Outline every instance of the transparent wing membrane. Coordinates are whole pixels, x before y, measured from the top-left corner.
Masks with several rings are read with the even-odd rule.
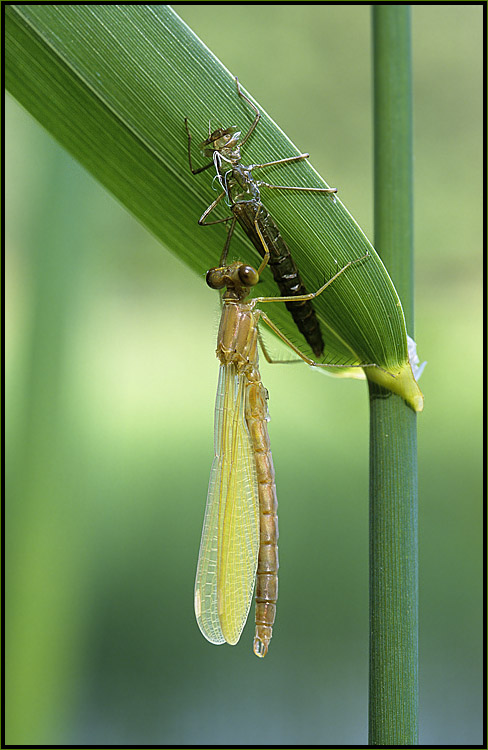
[[[215,410],[215,455],[211,471],[195,586],[195,611],[198,624],[203,635],[214,644],[237,643],[247,618],[253,594],[259,547],[259,502],[254,453],[245,418],[246,376],[238,373],[234,364],[223,364],[220,368]]]

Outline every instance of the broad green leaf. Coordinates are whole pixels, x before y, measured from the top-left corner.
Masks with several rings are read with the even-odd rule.
[[[6,80],[9,91],[38,119],[40,123],[147,227],[203,278],[207,269],[217,264],[227,235],[223,224],[201,229],[196,220],[216,197],[212,169],[195,177],[189,172],[184,117],[188,117],[195,145],[207,136],[210,120],[213,126],[237,126],[244,132],[253,119],[248,106],[236,94],[234,78],[168,5],[109,5],[95,4],[23,4],[6,6]],[[364,261],[349,267],[314,303],[326,341],[323,363],[342,364],[374,363],[377,367],[364,368],[369,378],[404,397],[417,410],[422,410],[422,395],[410,369],[404,318],[400,300],[384,266],[364,234],[339,199],[291,191],[268,190],[262,200],[279,225],[309,290],[314,291],[348,262],[369,255]],[[245,163],[259,163],[298,154],[296,148],[257,102],[263,118],[242,151]],[[271,183],[305,186],[326,185],[307,161],[268,169],[265,176]],[[283,304],[268,303],[265,310],[280,329],[306,353],[311,354]],[[236,231],[231,246],[231,256],[257,264],[257,254],[241,231]],[[268,268],[259,289],[259,296],[278,294]],[[363,371],[359,369],[336,369],[332,374],[358,377]],[[195,148],[192,154],[197,165],[206,163]]]

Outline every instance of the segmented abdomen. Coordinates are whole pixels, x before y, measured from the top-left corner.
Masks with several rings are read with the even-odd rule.
[[[255,620],[256,628],[253,649],[257,656],[262,657],[266,655],[272,635],[272,629],[275,619],[278,590],[278,532],[277,501],[274,470],[267,427],[268,414],[267,405],[267,392],[260,381],[249,383],[246,399],[246,419],[252,441],[256,463],[260,516],[260,540],[258,564],[256,578],[256,599]]]

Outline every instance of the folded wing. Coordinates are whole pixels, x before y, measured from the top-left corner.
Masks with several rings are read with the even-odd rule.
[[[253,594],[259,549],[259,502],[254,454],[245,417],[245,405],[247,376],[238,372],[234,364],[221,364],[215,409],[215,455],[211,471],[195,586],[195,611],[198,624],[203,635],[214,644],[228,643],[233,645],[238,641],[247,618]]]

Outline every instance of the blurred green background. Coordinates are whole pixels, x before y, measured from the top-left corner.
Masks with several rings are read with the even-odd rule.
[[[237,647],[213,647],[201,637],[193,616],[193,583],[213,447],[213,406],[218,367],[214,352],[219,312],[215,295],[139,225],[11,99],[6,99],[7,364],[7,743],[55,745],[190,744],[365,744],[367,740],[368,607],[368,403],[366,384],[323,377],[305,367],[261,367],[270,396],[271,434],[280,506],[280,596],[275,634],[265,661],[252,656],[252,615]],[[474,744],[482,741],[481,265],[482,261],[482,6],[435,5],[412,7],[414,90],[416,262],[416,336],[420,357],[429,363],[421,382],[427,405],[419,417],[420,635],[420,715],[422,744]],[[176,6],[177,11],[312,160],[372,240],[372,156],[369,6]]]

